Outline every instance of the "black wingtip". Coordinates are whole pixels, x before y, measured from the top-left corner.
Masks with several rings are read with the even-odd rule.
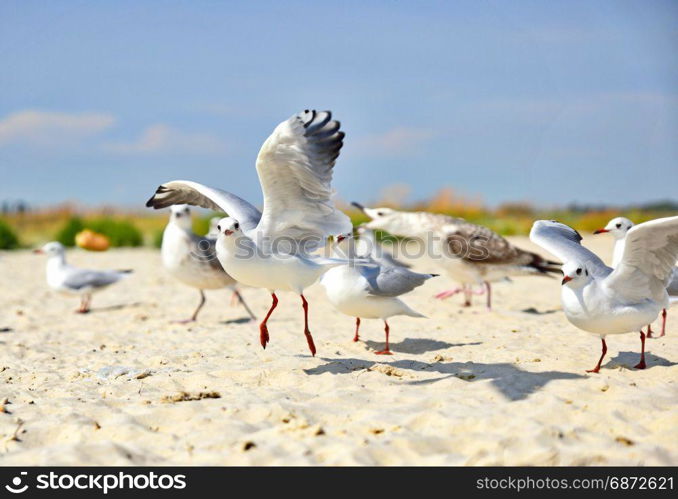
[[[160,194],[166,191],[167,190],[161,185],[156,189],[156,191],[152,197],[146,202],[145,206],[150,208],[159,209],[161,208],[157,205],[156,195]]]
[[[436,277],[440,276],[440,274],[428,274],[432,277]]]

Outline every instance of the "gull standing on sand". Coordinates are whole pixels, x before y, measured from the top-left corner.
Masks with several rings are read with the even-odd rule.
[[[308,324],[308,303],[303,294],[304,289],[312,284],[329,268],[346,262],[313,256],[312,252],[323,246],[330,235],[346,233],[353,229],[349,218],[335,207],[332,198],[331,182],[334,165],[343,144],[344,133],[329,111],[304,110],[278,125],[261,147],[256,162],[256,167],[264,197],[263,213],[236,195],[189,181],[173,181],[159,186],[154,196],[147,202],[147,206],[158,209],[174,204],[185,203],[228,213],[229,217],[222,219],[218,225],[217,255],[224,269],[239,282],[245,285],[267,289],[271,292],[272,304],[260,326],[260,341],[264,349],[269,341],[267,322],[278,302],[276,291],[292,291],[300,295],[304,314],[304,331],[310,351],[314,356],[316,350]]]
[[[200,301],[191,318],[180,322],[186,323],[196,321],[198,315],[206,300],[204,290],[213,289],[230,288],[234,295],[246,310],[252,320],[256,318],[245,302],[237,288],[237,282],[228,274],[224,270],[217,258],[215,248],[216,238],[204,237],[199,236],[192,231],[192,222],[190,209],[188,205],[171,205],[169,221],[163,235],[161,250],[162,261],[165,268],[172,276],[187,285],[198,289],[200,294]]]
[[[387,319],[393,316],[402,315],[421,318],[425,316],[413,310],[398,297],[411,291],[436,275],[416,273],[401,266],[381,263],[367,255],[355,254],[354,241],[351,234],[337,236],[333,249],[333,256],[340,258],[348,258],[350,263],[332,268],[322,275],[320,282],[325,289],[328,299],[337,310],[349,316],[356,317],[355,342],[359,341],[359,329],[362,318],[383,319],[385,328],[385,348],[375,353],[390,355],[389,338],[390,329]],[[340,247],[341,242],[346,244]]]
[[[604,228],[594,231],[594,234],[608,233],[612,234],[615,240],[613,251],[612,267],[616,268],[621,260],[623,254],[627,232],[635,225],[629,218],[621,217],[617,217],[610,220]],[[672,305],[678,302],[678,269],[674,267],[671,277],[667,286],[667,292],[669,296],[669,304]],[[662,325],[659,337],[665,336],[667,316],[667,311],[665,307],[662,311]],[[647,338],[652,338],[652,333],[651,325],[648,324]]]
[[[641,328],[656,319],[659,313],[668,304],[667,284],[678,258],[678,216],[655,220],[637,225],[627,232],[626,242],[620,261],[615,269],[606,266],[599,257],[581,245],[582,238],[577,231],[559,222],[542,220],[535,222],[530,233],[531,240],[563,261],[563,274],[561,298],[566,317],[574,325],[583,330],[600,336],[602,344],[602,354],[596,366],[588,372],[598,373],[607,349],[605,335],[640,331],[641,347],[640,361],[635,367],[639,369],[645,369],[645,335]]]
[[[121,279],[132,272],[132,270],[116,270],[102,271],[82,269],[69,265],[66,261],[64,246],[58,242],[49,242],[39,249],[34,250],[34,253],[47,255],[46,275],[47,283],[52,289],[64,294],[77,295],[81,297],[81,307],[75,312],[82,313],[89,313],[92,294],[100,291]]]
[[[358,203],[351,203],[365,213],[371,220],[364,225],[368,228],[385,230],[393,235],[422,240],[426,246],[429,256],[435,254],[435,261],[451,279],[461,283],[462,287],[441,292],[434,297],[444,299],[461,292],[465,294],[465,306],[471,306],[472,285],[483,284],[487,295],[487,309],[491,310],[491,283],[519,275],[546,275],[560,272],[557,262],[548,261],[537,254],[518,248],[490,229],[459,218],[425,212],[402,212],[387,208],[367,208]]]

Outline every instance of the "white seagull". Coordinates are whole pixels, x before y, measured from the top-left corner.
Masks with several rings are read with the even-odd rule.
[[[351,203],[365,213],[371,220],[363,225],[368,228],[384,230],[394,235],[416,239],[424,242],[428,254],[449,277],[463,285],[459,288],[443,291],[434,297],[443,299],[461,292],[465,294],[465,306],[471,306],[472,285],[483,284],[487,295],[487,308],[491,310],[491,283],[520,275],[546,275],[560,272],[557,262],[548,261],[535,253],[523,250],[515,246],[489,228],[471,223],[463,219],[425,212],[404,212],[386,208],[367,208],[356,202]]]
[[[563,261],[563,274],[561,298],[566,317],[574,325],[583,330],[600,336],[602,343],[602,354],[595,368],[587,372],[598,373],[607,350],[605,335],[640,331],[641,347],[640,361],[635,367],[643,370],[646,366],[644,353],[645,337],[641,327],[655,320],[668,301],[666,286],[678,258],[678,216],[655,220],[637,225],[628,232],[622,257],[615,269],[606,266],[599,257],[581,245],[581,236],[573,229],[559,222],[542,220],[535,222],[530,233],[531,240]]]
[[[47,255],[46,275],[47,283],[52,289],[64,294],[77,295],[81,297],[81,304],[78,313],[89,313],[92,294],[98,292],[115,283],[133,271],[131,270],[112,270],[104,271],[81,269],[68,264],[66,260],[64,246],[58,242],[49,242],[39,249],[34,250],[34,253]]]
[[[359,329],[362,318],[383,319],[385,328],[385,348],[375,353],[390,355],[389,338],[390,329],[387,319],[393,316],[402,315],[421,318],[425,316],[413,310],[398,297],[421,285],[436,274],[428,274],[416,273],[401,266],[380,262],[367,255],[356,254],[351,234],[337,236],[333,249],[333,255],[339,258],[348,258],[350,263],[332,268],[323,274],[320,281],[330,302],[339,311],[349,316],[356,317],[356,327],[353,341],[359,341]],[[343,242],[349,245],[338,246]]]
[[[610,220],[604,228],[594,231],[594,234],[608,233],[612,234],[615,240],[613,251],[612,267],[616,268],[620,261],[623,254],[627,232],[635,225],[629,218],[621,217],[617,217]],[[674,268],[671,277],[667,286],[667,291],[669,295],[669,300],[670,306],[678,302],[678,268]],[[667,313],[666,307],[662,311],[662,325],[659,337],[665,336]],[[651,338],[653,333],[650,325],[648,324],[647,338]]]
[[[343,143],[344,133],[340,131],[340,123],[332,119],[330,111],[306,110],[279,124],[261,147],[256,162],[256,167],[264,197],[263,213],[236,195],[189,181],[172,181],[160,186],[146,205],[158,209],[174,204],[190,204],[228,213],[229,217],[221,220],[218,225],[217,256],[224,269],[241,284],[270,290],[273,302],[260,327],[260,340],[264,349],[269,341],[267,321],[278,302],[276,291],[292,291],[300,294],[304,313],[304,331],[310,351],[314,356],[316,349],[308,325],[308,304],[303,294],[304,289],[312,284],[328,269],[345,262],[315,257],[312,252],[324,245],[330,235],[350,232],[352,228],[349,218],[335,207],[332,198],[331,180],[335,162]]]
[[[170,206],[170,215],[168,224],[163,234],[161,253],[163,265],[170,275],[185,284],[199,290],[200,296],[200,301],[191,318],[180,322],[194,322],[206,300],[204,290],[228,287],[233,291],[234,296],[243,306],[251,318],[256,319],[238,290],[236,280],[226,273],[217,258],[215,248],[216,238],[204,237],[199,236],[192,231],[191,211],[188,205],[183,204]]]

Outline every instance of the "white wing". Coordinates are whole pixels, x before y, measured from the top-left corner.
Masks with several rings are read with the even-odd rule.
[[[331,182],[335,161],[343,144],[344,133],[339,131],[340,123],[331,119],[331,112],[304,111],[279,124],[262,146],[257,159],[256,166],[262,188],[264,199],[263,215],[256,231],[270,240],[282,237],[304,242],[305,248],[311,250],[323,244],[328,236],[350,232],[352,228],[349,218],[335,207],[332,198]]]
[[[596,277],[606,277],[612,270],[604,264],[600,258],[581,244],[582,237],[577,231],[564,224],[555,221],[539,220],[534,223],[530,233],[530,240],[541,247],[554,255],[564,263],[571,261],[576,261],[586,265],[589,271]]]
[[[678,256],[678,216],[674,216],[650,221],[634,226],[626,235],[624,251],[620,262],[608,279],[606,283],[629,299],[639,299],[652,297],[656,299],[662,298],[673,274]]]
[[[255,228],[261,219],[261,214],[258,209],[246,201],[231,193],[190,181],[177,180],[160,185],[154,195],[147,201],[146,206],[159,209],[178,204],[187,204],[223,212],[239,221],[245,232]]]

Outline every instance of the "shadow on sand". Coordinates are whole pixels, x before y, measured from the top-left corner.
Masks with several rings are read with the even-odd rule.
[[[403,382],[412,385],[424,385],[438,382],[455,377],[467,382],[474,382],[482,380],[490,380],[493,386],[499,390],[503,396],[512,401],[523,400],[540,389],[551,381],[565,379],[584,379],[586,375],[556,371],[531,372],[525,371],[510,363],[498,363],[490,364],[467,362],[444,362],[428,363],[412,360],[398,360],[389,362],[386,358],[372,361],[352,358],[336,359],[322,358],[326,363],[317,367],[304,370],[307,375],[317,375],[328,373],[339,375],[344,374],[349,374],[355,371],[368,369],[378,364],[391,366],[398,369],[409,370],[422,373],[429,372],[439,373],[445,375],[437,378]]]
[[[617,355],[606,362],[601,369],[613,369],[622,366],[631,370],[640,361],[640,352],[624,351],[617,354]],[[663,366],[667,367],[676,365],[678,364],[669,360],[646,351],[645,354],[646,366],[646,370],[654,367]]]
[[[470,346],[479,345],[483,342],[457,343],[450,343],[438,340],[422,338],[409,338],[397,343],[391,342],[390,345],[391,350],[398,353],[419,354],[453,347]],[[368,347],[374,350],[380,350],[384,347],[384,343],[370,340],[366,340],[365,343]]]
[[[101,307],[93,307],[89,310],[89,314],[104,312],[115,311],[130,308],[142,307],[143,303],[139,302],[133,302],[135,303],[113,305],[109,306]]]

